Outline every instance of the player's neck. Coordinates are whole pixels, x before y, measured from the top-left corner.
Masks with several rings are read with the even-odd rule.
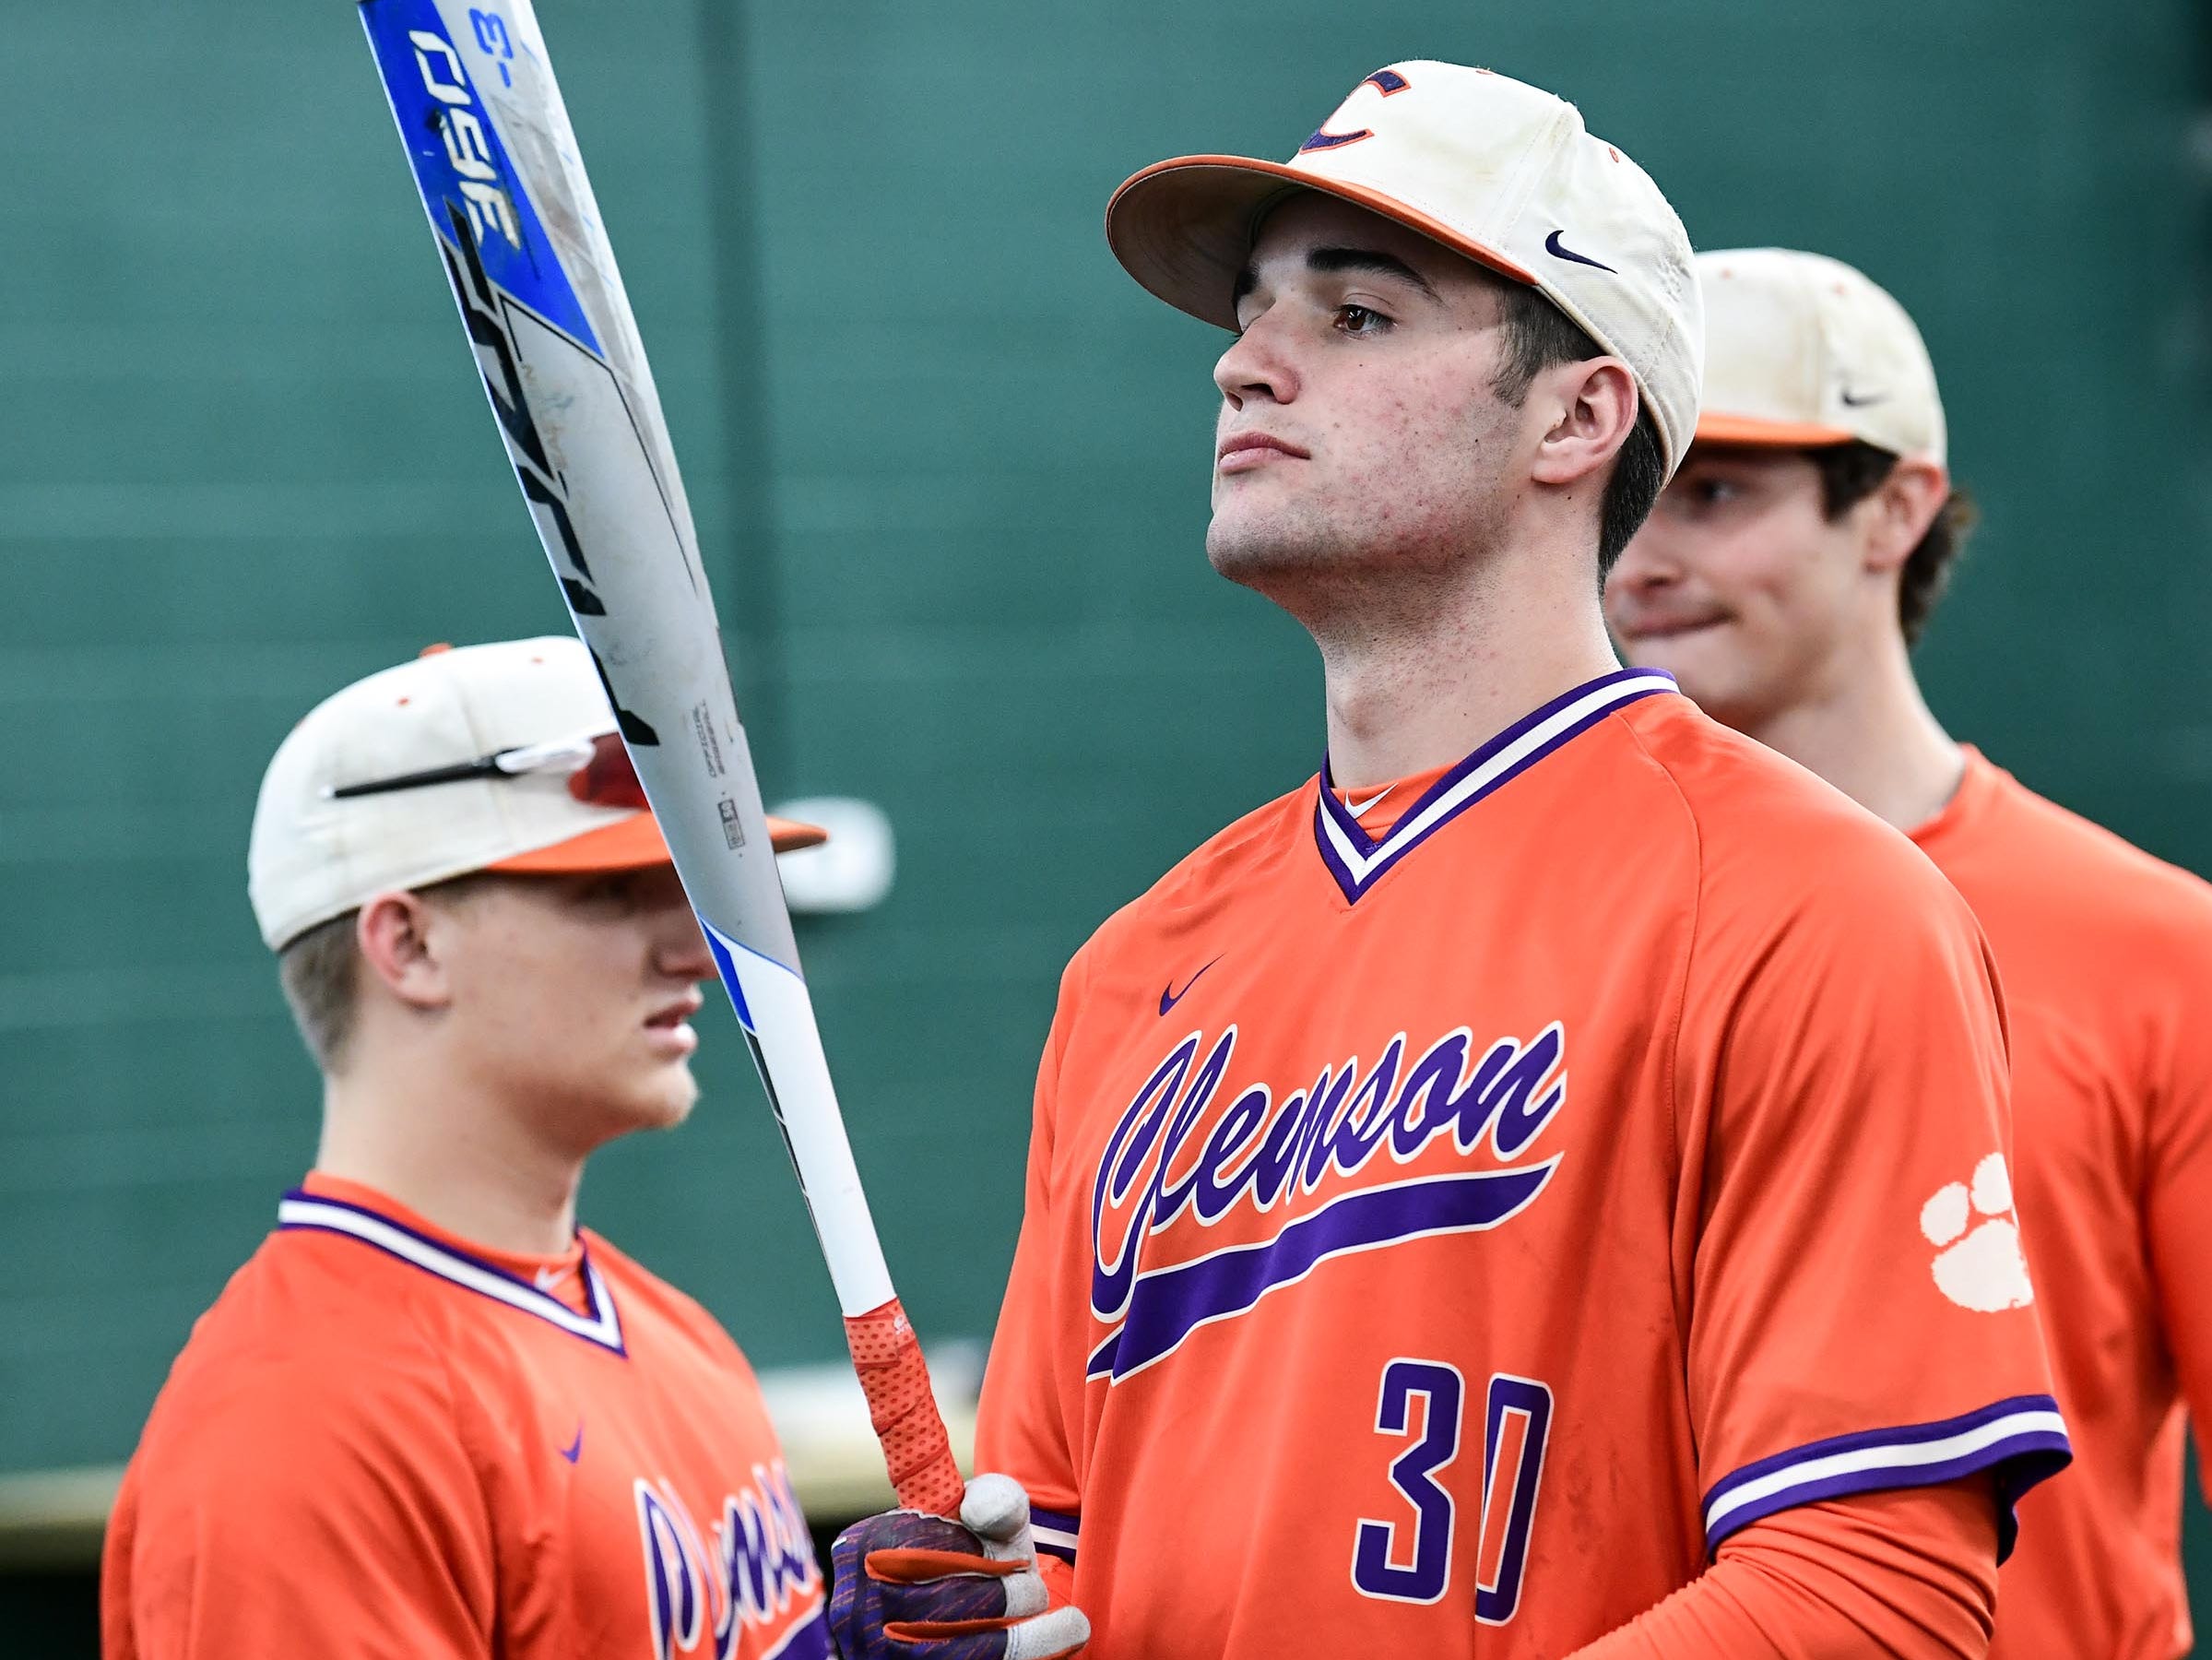
[[[323,1127],[316,1160],[318,1171],[375,1188],[451,1233],[479,1245],[520,1254],[557,1255],[574,1243],[575,1204],[585,1160],[577,1154],[547,1144],[544,1138],[433,1069],[381,1064],[368,1055],[339,1077],[326,1077]]]
[[[1593,581],[1569,559],[1532,563],[1538,580],[1521,580],[1510,570],[1473,571],[1454,591],[1366,596],[1366,602],[1307,621],[1323,658],[1328,752],[1334,782],[1355,790],[1450,765],[1553,697],[1620,667],[1607,637]]]
[[[1819,692],[1744,726],[1747,734],[1801,764],[1896,827],[1909,833],[1935,816],[1951,799],[1963,777],[1964,757],[1927,706],[1917,684],[1902,638],[1886,637],[1855,668],[1831,675]]]

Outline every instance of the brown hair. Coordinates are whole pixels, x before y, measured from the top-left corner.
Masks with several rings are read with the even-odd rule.
[[[1955,486],[1907,560],[1899,577],[1899,606],[1900,628],[1909,646],[1918,643],[1979,516],[1970,494]],[[1899,458],[1894,453],[1857,440],[1805,451],[1821,474],[1824,516],[1832,523],[1874,492],[1888,478]]]
[[[1506,358],[1494,382],[1494,390],[1509,407],[1520,408],[1537,373],[1556,363],[1583,362],[1606,354],[1591,337],[1537,289],[1502,280],[1498,285],[1504,302],[1502,330]],[[1597,568],[1601,584],[1654,505],[1665,480],[1657,433],[1648,409],[1639,409],[1636,426],[1616,455],[1601,500]]]

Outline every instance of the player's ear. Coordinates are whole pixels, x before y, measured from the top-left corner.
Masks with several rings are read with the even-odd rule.
[[[420,895],[403,890],[379,894],[361,905],[356,923],[356,943],[367,972],[400,1002],[420,1010],[444,1007],[452,1000],[448,974],[435,938],[437,915]]]
[[[1626,366],[1616,358],[1603,356],[1580,362],[1554,364],[1540,374],[1532,384],[1525,405],[1548,423],[1539,439],[1530,475],[1539,483],[1570,486],[1603,471],[1633,431],[1639,407],[1636,386]]]
[[[1882,483],[1862,505],[1867,528],[1864,549],[1864,568],[1873,573],[1900,569],[1925,535],[1951,492],[1947,473],[1939,463],[1922,457],[1900,458]]]

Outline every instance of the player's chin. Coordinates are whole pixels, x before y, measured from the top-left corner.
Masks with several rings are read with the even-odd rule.
[[[1331,540],[1315,535],[1314,528],[1299,521],[1298,516],[1257,511],[1255,503],[1217,504],[1207,535],[1206,551],[1214,572],[1230,580],[1265,590],[1271,578],[1307,571],[1329,563]]]
[[[688,1120],[701,1094],[687,1060],[663,1061],[641,1071],[630,1080],[630,1087],[623,1092],[624,1114],[629,1128],[640,1130],[674,1129]]]
[[[1695,636],[1674,636],[1662,649],[1630,644],[1624,654],[1632,667],[1662,670],[1673,676],[1680,692],[1691,699],[1703,712],[1728,725],[1742,728],[1754,719],[1763,701],[1755,695],[1757,677],[1749,674],[1724,641],[1701,636],[1723,631],[1712,630]]]
[[[1682,691],[1696,698],[1693,682],[1713,693],[1729,678],[1725,671],[1729,652],[1721,625],[1661,632],[1620,633],[1623,658],[1631,667],[1663,670],[1675,678]]]

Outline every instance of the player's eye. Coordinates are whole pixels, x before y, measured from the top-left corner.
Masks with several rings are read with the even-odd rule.
[[[1743,493],[1740,486],[1731,480],[1708,477],[1697,480],[1693,488],[1694,498],[1700,506],[1719,506],[1738,499]]]
[[[608,873],[583,879],[572,889],[573,899],[579,907],[596,909],[621,909],[628,906],[635,887],[634,876],[630,872]]]
[[[1354,337],[1373,337],[1386,332],[1392,326],[1391,319],[1366,306],[1348,302],[1336,307],[1332,325],[1341,332]]]

